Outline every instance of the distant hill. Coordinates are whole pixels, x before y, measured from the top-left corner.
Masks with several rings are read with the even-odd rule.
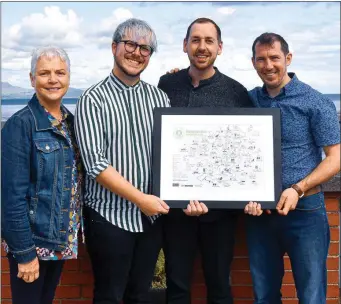
[[[7,82],[1,82],[1,98],[4,99],[22,99],[29,98],[33,95],[34,91],[33,89],[29,89],[23,88],[17,86],[13,86]],[[77,98],[81,95],[83,91],[82,89],[72,88],[70,87],[67,93],[64,98]]]

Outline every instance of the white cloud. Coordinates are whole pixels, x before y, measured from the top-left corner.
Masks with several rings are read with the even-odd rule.
[[[19,51],[12,49],[5,48],[1,48],[1,56],[3,61],[7,61],[7,60],[11,61],[14,58],[18,59],[19,58],[27,58],[30,54],[29,52],[25,51]]]
[[[235,9],[230,7],[224,6],[219,8],[216,10],[220,13],[224,15],[231,15],[237,10]]]
[[[15,24],[4,30],[4,34],[2,37],[2,45],[5,47],[20,50],[32,50],[32,48],[42,45],[53,44],[57,44],[62,47],[71,47],[80,46],[82,43],[82,35],[80,31],[80,28],[82,21],[72,9],[63,14],[58,6],[46,6],[43,13],[33,13],[23,18],[20,22]]]
[[[178,45],[173,48],[164,49],[152,56],[149,65],[143,73],[141,77],[144,81],[151,83],[149,84],[157,85],[160,77],[167,72],[174,68],[178,68],[182,69],[188,67],[188,59],[187,55],[182,50],[182,46]],[[167,58],[167,60],[164,59]]]
[[[28,73],[30,66],[30,55],[32,48],[49,43],[57,44],[66,49],[71,58],[71,86],[85,88],[99,81],[108,75],[113,65],[111,46],[112,35],[118,24],[129,18],[134,17],[146,20],[155,30],[159,44],[159,51],[153,55],[147,68],[142,74],[142,79],[153,84],[157,84],[159,77],[174,67],[185,68],[189,65],[187,56],[182,50],[182,43],[188,26],[196,17],[210,17],[219,25],[222,31],[224,45],[222,55],[217,58],[216,65],[220,71],[237,80],[249,89],[262,84],[252,66],[250,58],[252,54],[251,46],[255,38],[264,32],[271,31],[279,33],[288,41],[291,51],[295,49],[293,62],[289,70],[296,72],[298,77],[317,89],[327,93],[340,91],[340,13],[334,5],[328,6],[322,3],[307,6],[301,3],[270,3],[266,5],[259,3],[237,5],[202,2],[185,3],[185,2],[149,4],[144,6],[138,3],[130,2],[104,3],[100,2],[76,3],[71,2],[50,6],[43,3],[35,9],[27,5],[28,13],[2,15],[2,81],[14,81],[22,87],[29,87]],[[23,9],[23,3],[17,4],[8,4],[15,12],[17,8]],[[272,19],[263,16],[275,16],[276,22]]]
[[[30,66],[30,58],[26,57],[27,58],[12,58],[11,60],[5,61],[2,62],[2,69],[6,69],[15,71],[19,71],[23,70],[29,72]]]
[[[120,7],[114,10],[109,17],[106,17],[101,20],[99,25],[89,31],[89,35],[88,40],[91,43],[95,44],[99,48],[105,48],[110,47],[112,40],[112,36],[114,31],[119,24],[128,19],[134,17],[131,11],[125,8]]]
[[[133,15],[130,10],[120,7],[122,8],[118,8],[113,11],[111,16],[103,19],[101,22],[100,26],[100,30],[106,30],[110,29],[112,30],[116,28],[118,24],[128,19],[133,17]]]
[[[340,49],[340,45],[311,45],[313,46],[309,46],[307,52],[332,52],[339,51]]]
[[[312,71],[306,70],[301,70],[298,74],[297,72],[297,77],[302,81],[307,83],[314,88],[323,87],[330,88],[334,88],[340,85],[340,74],[336,74],[332,71],[325,70],[321,70],[317,73],[313,73]],[[341,91],[339,90],[336,90],[332,91],[326,91],[326,93],[338,93]]]

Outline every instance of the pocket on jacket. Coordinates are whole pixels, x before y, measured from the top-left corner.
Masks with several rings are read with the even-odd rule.
[[[53,187],[57,180],[58,169],[60,149],[60,145],[58,141],[52,140],[41,140],[43,139],[34,141],[37,152],[37,191],[40,192],[40,195],[51,195],[53,191]]]
[[[44,153],[46,153],[48,154],[59,149],[60,149],[60,147],[58,141],[44,140],[37,140],[36,139],[35,144],[38,150]]]

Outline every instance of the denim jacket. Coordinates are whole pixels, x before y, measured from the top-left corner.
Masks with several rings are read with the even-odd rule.
[[[2,148],[1,161],[1,196],[2,206],[1,210],[2,230],[2,235],[18,263],[24,263],[33,260],[36,255],[36,246],[61,251],[66,248],[70,206],[71,188],[72,153],[68,142],[62,134],[54,131],[44,109],[34,94],[27,106],[13,115],[6,123],[2,130],[1,143]],[[63,106],[64,111],[68,114],[67,119],[69,124],[73,126],[73,115]]]

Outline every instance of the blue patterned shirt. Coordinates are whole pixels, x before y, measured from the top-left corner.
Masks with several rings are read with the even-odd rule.
[[[340,126],[335,105],[331,100],[298,79],[294,73],[289,73],[291,80],[288,84],[284,86],[279,94],[273,98],[269,96],[265,87],[257,87],[249,92],[250,97],[256,107],[268,108],[270,107],[279,108],[281,112],[282,168],[282,183],[283,189],[290,187],[291,185],[300,181],[314,170],[322,160],[322,147],[328,146],[340,143]]]

